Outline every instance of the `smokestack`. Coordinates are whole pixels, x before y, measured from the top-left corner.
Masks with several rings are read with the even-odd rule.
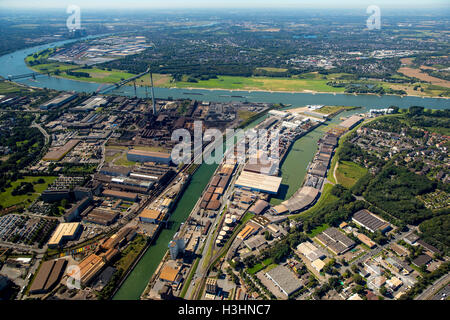
[[[151,88],[152,104],[153,110],[153,114],[155,115],[157,114],[155,102],[154,91],[152,75],[152,73],[150,70],[150,76]]]

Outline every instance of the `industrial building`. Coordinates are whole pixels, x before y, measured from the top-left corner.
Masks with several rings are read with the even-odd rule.
[[[52,260],[43,262],[39,269],[39,271],[36,276],[29,290],[30,294],[42,294],[50,292],[56,285],[60,280],[65,270],[67,264],[67,260],[60,259],[58,260]]]
[[[246,171],[243,171],[235,182],[235,186],[240,188],[247,189],[253,191],[262,192],[272,194],[277,194],[282,181],[282,177],[269,176],[264,174],[260,174]]]
[[[206,292],[210,294],[216,294],[217,292],[218,287],[217,284],[217,279],[213,278],[208,278],[206,281]]]
[[[115,176],[127,176],[130,174],[131,170],[131,168],[130,167],[120,166],[109,166],[105,167],[102,167],[99,172],[102,174],[106,175]]]
[[[297,191],[292,197],[281,203],[291,213],[295,213],[299,211],[303,210],[309,207],[314,204],[319,194],[319,190],[315,188],[307,186],[304,186]],[[276,210],[281,208],[281,207]]]
[[[311,264],[314,269],[319,272],[321,272],[321,271],[324,267],[325,266],[325,262],[319,259],[315,259],[317,260],[314,260]]]
[[[113,224],[117,219],[119,217],[119,213],[111,210],[93,209],[95,210],[90,211],[87,216],[82,219],[86,222],[103,225],[106,226]]]
[[[245,227],[241,230],[237,236],[238,239],[243,240],[243,241],[247,239],[252,235],[256,233],[259,229],[258,227],[251,223],[247,223]]]
[[[90,203],[92,202],[92,198],[90,197],[86,197],[79,201],[70,209],[64,214],[64,220],[67,222],[71,222],[79,218],[80,215],[83,210],[87,208]]]
[[[131,227],[124,227],[114,234],[107,240],[102,244],[101,243],[101,248],[104,250],[108,250],[113,248],[120,247],[127,243],[128,242],[133,240],[137,233],[136,232],[135,228]]]
[[[337,229],[333,227],[331,227],[316,236],[316,239],[328,249],[337,255],[342,254],[346,252],[355,246],[355,242],[346,236]]]
[[[384,233],[390,229],[390,224],[376,216],[372,213],[369,211],[365,209],[364,209],[357,212],[353,215],[352,220],[357,224],[372,232],[380,231]]]
[[[130,201],[136,202],[138,198],[138,196],[136,193],[132,193],[108,189],[103,191],[103,196],[108,197],[116,198],[125,200]]]
[[[260,235],[256,235],[244,241],[244,243],[247,248],[252,251],[254,250],[258,250],[260,252],[267,247],[267,242],[264,237],[265,236]]]
[[[276,161],[272,160],[268,160],[268,163],[261,163],[261,159],[260,161],[258,157],[257,163],[253,163],[249,160],[245,165],[243,170],[248,172],[259,173],[268,175],[273,176],[278,174],[278,164]]]
[[[283,265],[280,265],[265,274],[267,278],[271,280],[275,285],[275,286],[279,288],[282,293],[288,297],[292,294],[303,287],[302,283],[292,272],[289,268]]]
[[[370,248],[372,249],[373,248],[376,246],[376,243],[370,239],[370,238],[363,234],[359,233],[358,233],[357,237],[359,240]]]
[[[149,151],[140,150],[136,149],[133,149],[127,152],[127,158],[129,161],[140,162],[152,162],[159,163],[170,164],[171,160],[171,155],[170,153],[166,153]]]
[[[42,110],[49,110],[55,108],[57,108],[71,101],[77,97],[77,95],[76,94],[64,93],[45,103],[40,106],[41,111]]]
[[[326,254],[323,249],[318,247],[314,244],[310,242],[303,242],[298,245],[296,249],[300,253],[305,256],[308,260],[312,262],[318,259],[322,259],[326,257]]]
[[[260,215],[264,213],[267,208],[269,207],[269,203],[266,201],[259,199],[249,208],[249,212],[250,212],[256,215]]]
[[[171,241],[170,241],[168,246],[170,255],[171,255],[171,259],[174,260],[178,257],[179,254],[184,254],[185,248],[185,243],[184,239],[180,238],[181,239],[175,239]]]
[[[58,225],[53,234],[48,242],[48,247],[51,248],[62,246],[64,242],[76,239],[82,230],[82,227],[80,223],[76,222],[74,223],[62,223]]]
[[[105,265],[105,263],[101,257],[95,254],[91,254],[86,258],[82,261],[80,263],[78,266],[80,270],[80,282],[82,285],[86,285],[90,283],[96,275],[98,275]]]
[[[159,279],[163,281],[167,282],[171,284],[179,284],[182,278],[182,277],[181,273],[180,275],[181,267],[175,264],[171,264],[170,261],[165,264],[160,273]]]
[[[73,108],[71,110],[75,111],[88,112],[92,111],[97,108],[106,105],[108,102],[104,97],[94,96],[90,98],[81,103],[80,105]]]
[[[46,153],[42,160],[47,161],[59,161],[77,145],[81,140],[75,139],[70,139],[64,146],[53,149]]]
[[[357,124],[361,122],[364,118],[356,115],[353,115],[339,124],[339,126],[349,130],[356,126]]]
[[[144,193],[148,191],[154,183],[152,181],[138,180],[130,178],[122,177],[113,177],[111,180],[111,185],[114,186],[118,185],[117,186],[124,189],[130,189],[129,187],[136,187],[136,189],[132,188],[132,190],[141,191]]]
[[[139,216],[139,221],[146,223],[158,223],[164,219],[165,214],[161,211],[153,209],[145,208],[144,209]]]

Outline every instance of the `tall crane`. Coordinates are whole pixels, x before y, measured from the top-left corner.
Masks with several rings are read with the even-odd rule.
[[[152,104],[153,114],[155,115],[157,114],[155,100],[154,93],[154,89],[153,84],[152,73],[150,69],[150,80],[151,88]]]

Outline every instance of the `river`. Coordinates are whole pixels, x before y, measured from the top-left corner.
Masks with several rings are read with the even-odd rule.
[[[306,166],[312,159],[317,149],[317,142],[329,126],[339,122],[339,117],[358,112],[364,112],[371,108],[384,108],[394,105],[402,108],[406,108],[412,105],[423,106],[427,108],[445,109],[450,107],[449,99],[389,96],[333,94],[322,94],[302,93],[216,90],[155,88],[155,96],[160,99],[173,98],[188,98],[206,101],[215,101],[219,102],[240,101],[291,104],[296,107],[312,104],[358,106],[363,108],[344,112],[326,124],[315,129],[295,142],[281,167],[282,184],[280,194],[271,200],[272,204],[276,204],[290,197],[300,186],[306,173]],[[180,226],[186,219],[209,181],[217,166],[216,164],[210,165],[202,164],[193,176],[191,181],[175,208],[170,219],[170,229],[163,229],[157,239],[147,250],[114,297],[115,300],[138,300],[149,280],[167,250],[167,246]],[[58,42],[17,51],[0,57],[0,76],[14,75],[30,73],[30,69],[26,65],[24,60],[27,55],[47,48],[61,45],[79,39]],[[95,92],[101,84],[76,81],[67,79],[44,76],[40,76],[35,79],[23,79],[17,81],[30,86],[60,90],[82,92]],[[134,87],[123,87],[110,93],[119,95],[134,96]],[[137,96],[146,97],[145,88],[137,88]],[[253,126],[263,119],[259,118],[249,126]]]
[[[449,108],[450,104],[449,99],[438,98],[404,97],[389,95],[380,96],[372,95],[332,94],[325,94],[278,92],[248,91],[213,90],[169,88],[155,88],[155,96],[160,99],[173,98],[188,98],[206,101],[215,101],[220,102],[241,101],[291,104],[297,106],[312,104],[357,106],[365,108],[384,108],[393,105],[403,108],[413,105],[439,109]],[[27,74],[31,71],[23,60],[28,55],[47,48],[60,46],[66,43],[82,40],[67,40],[20,50],[0,57],[0,75],[4,77],[11,75]],[[34,79],[21,79],[16,82],[31,86],[60,90],[82,92],[95,92],[101,84],[73,80],[42,75]],[[134,96],[134,88],[130,86],[125,86],[110,92],[114,94],[129,96]],[[140,97],[146,97],[145,88],[138,86],[136,94]],[[98,37],[94,36],[82,39]]]

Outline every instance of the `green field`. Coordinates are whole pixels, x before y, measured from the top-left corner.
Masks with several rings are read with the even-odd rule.
[[[289,77],[271,77],[271,75],[281,75],[288,70],[280,68],[256,68],[255,71],[260,72],[259,76],[248,77],[232,76],[219,76],[215,79],[201,80],[194,82],[187,81],[188,76],[183,76],[183,81],[177,81],[176,83],[170,74],[153,74],[153,82],[156,87],[171,88],[169,87],[185,88],[240,90],[280,91],[297,92],[318,92],[341,93],[345,92],[345,88],[328,86],[326,82],[333,81],[348,83],[379,85],[386,89],[403,89],[410,95],[435,96],[443,95],[448,96],[450,91],[446,88],[424,83],[404,84],[395,84],[387,82],[370,80],[356,80],[354,75],[345,73],[338,73],[326,75],[322,75],[317,73],[306,73]],[[125,79],[132,78],[135,74],[130,73],[114,69],[110,71],[94,67],[90,68],[85,68],[79,65],[55,62],[51,62],[38,65],[30,66],[34,71],[44,73],[59,70],[60,72],[57,76],[74,80],[101,83],[115,83]],[[150,86],[150,76],[147,74],[135,80],[137,86]],[[37,60],[44,62],[49,62],[47,59],[49,52],[44,55],[40,55],[36,58],[30,56],[25,59],[27,63]],[[91,77],[80,77],[68,75],[64,72],[71,69],[76,72],[87,72]],[[413,90],[415,85],[420,85],[424,90],[423,92]],[[398,75],[397,78],[405,78]],[[129,83],[126,85],[133,85],[133,83]]]
[[[114,164],[117,165],[121,166],[125,166],[130,167],[128,166],[133,166],[137,163],[136,162],[130,161],[127,159],[127,155],[126,153],[122,153],[119,157],[114,160]]]
[[[132,166],[136,164],[136,162],[130,161],[127,158],[127,152],[128,148],[123,146],[117,146],[111,145],[106,147],[106,152],[117,149],[117,153],[110,155],[108,154],[105,158],[105,162],[116,165],[123,166]],[[135,146],[134,149],[149,151],[158,152],[169,152],[166,148],[158,146]]]
[[[124,271],[128,270],[139,255],[145,247],[147,243],[147,239],[143,236],[138,234],[132,242],[128,245],[126,249],[121,252],[121,257],[114,265],[117,269],[121,269]]]
[[[56,62],[49,62],[51,63],[37,64],[39,65],[29,66],[32,70],[42,73],[59,71],[61,72],[55,76],[81,81],[86,81],[100,83],[115,83],[128,78],[135,76],[135,74],[129,73],[114,69],[110,71],[94,67],[90,68],[85,68],[79,65],[75,65],[71,64]],[[88,73],[91,77],[79,77],[71,75],[68,75],[64,72],[68,70],[72,70],[75,72],[83,72]],[[26,63],[35,60],[32,56],[26,58]]]
[[[265,67],[259,67],[261,68],[256,68],[256,70],[260,70],[274,73],[283,73],[288,71],[288,69],[282,68]]]
[[[0,193],[0,203],[4,208],[12,206],[18,204],[22,204],[29,205],[33,201],[47,188],[49,184],[53,183],[56,177],[46,176],[28,176],[11,183],[11,187],[5,189],[5,192]],[[22,182],[37,182],[41,178],[45,179],[45,183],[41,184],[35,184],[34,187],[35,192],[23,195],[13,196],[11,193],[14,188],[18,186]]]
[[[358,107],[342,106],[325,106],[321,108],[314,111],[316,112],[327,115],[333,114],[338,112],[346,110],[346,111],[351,110],[356,108]]]
[[[329,92],[344,92],[345,88],[335,88],[327,85],[328,80],[315,78],[308,79],[288,78],[256,77],[221,76],[219,76],[215,79],[201,80],[197,82],[191,82],[183,81],[174,83],[176,87],[185,88],[225,89],[234,90],[253,90],[276,91],[304,91]]]
[[[263,269],[269,265],[273,263],[273,259],[272,258],[268,258],[266,259],[260,263],[257,264],[247,270],[249,274],[253,274],[252,275],[258,272]]]
[[[141,150],[146,151],[157,152],[161,152],[166,153],[170,151],[166,148],[159,146],[133,146],[133,149]]]
[[[57,70],[60,70],[62,75],[66,77],[67,75],[63,73],[64,71],[79,68],[79,66],[69,64],[59,63],[48,63],[44,64],[41,64],[33,66],[30,66],[31,69],[37,72],[44,73],[49,72],[53,72]]]
[[[339,161],[338,166],[336,170],[336,176],[337,182],[347,188],[351,188],[354,184],[368,172],[368,170],[352,162],[346,161]]]
[[[314,229],[309,233],[308,234],[309,237],[312,238],[316,236],[320,233],[329,228],[330,226],[326,223],[322,225],[317,227]]]
[[[50,48],[45,50],[37,52],[32,55],[26,57],[25,60],[27,63],[32,62],[38,60],[44,59],[48,59],[49,55],[53,53],[55,50],[54,48]],[[33,56],[36,55],[36,57]]]
[[[0,93],[1,95],[18,94],[29,92],[32,90],[23,87],[11,82],[7,81],[3,81],[1,82],[0,83]]]
[[[244,110],[238,110],[238,116],[242,121],[246,121],[257,113],[255,112]]]
[[[116,70],[109,71],[96,68],[89,69],[83,68],[82,69],[78,69],[74,72],[83,72],[88,73],[91,77],[79,77],[62,73],[59,76],[70,79],[81,81],[87,81],[99,83],[114,83],[119,82],[122,80],[130,78],[136,75],[133,74]]]

